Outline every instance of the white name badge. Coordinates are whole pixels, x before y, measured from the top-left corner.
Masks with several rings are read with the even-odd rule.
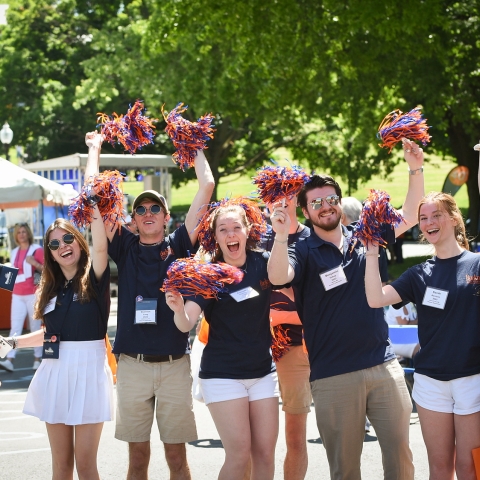
[[[47,304],[44,309],[44,315],[54,310],[55,309],[56,301],[57,297],[56,296],[50,300]]]
[[[429,306],[440,309],[444,309],[449,292],[445,290],[438,289],[430,287],[427,287],[422,303],[424,305]]]
[[[26,278],[24,274],[18,274],[16,278],[15,283],[22,283],[26,281]]]
[[[8,342],[2,337],[0,335],[0,358],[4,358],[11,349],[12,351],[12,348]]]
[[[259,293],[251,287],[250,286],[243,289],[230,293],[231,297],[235,299],[238,303],[239,302],[252,298],[253,298],[259,295]]]
[[[157,298],[149,298],[138,300],[138,297],[135,306],[135,324],[157,324],[156,320]]]
[[[340,266],[325,272],[319,275],[325,289],[327,291],[337,287],[348,282],[342,266]]]

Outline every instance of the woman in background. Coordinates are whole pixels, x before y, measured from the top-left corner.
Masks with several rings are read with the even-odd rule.
[[[35,273],[41,274],[44,262],[44,253],[42,247],[34,242],[32,231],[27,223],[15,224],[13,235],[15,243],[18,246],[12,250],[11,255],[12,266],[18,269],[16,280],[12,294],[11,313],[11,321],[10,336],[22,334],[25,319],[28,318],[30,331],[33,332],[38,331],[41,327],[41,321],[34,318],[33,314],[35,299],[35,293],[37,286],[34,281],[36,276]],[[7,355],[6,359],[0,361],[0,367],[10,372],[14,371],[14,361],[16,354],[16,350],[11,350]],[[37,370],[40,365],[42,353],[42,347],[34,347],[34,355],[33,370]]]

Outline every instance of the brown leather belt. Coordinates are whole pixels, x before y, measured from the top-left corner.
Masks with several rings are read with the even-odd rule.
[[[127,353],[123,353],[126,355],[133,358],[146,363],[151,363],[170,362],[174,360],[178,360],[184,356],[184,354],[170,355],[151,355],[145,354]]]

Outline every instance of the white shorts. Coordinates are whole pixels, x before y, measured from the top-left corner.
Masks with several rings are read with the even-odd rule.
[[[220,378],[208,379],[198,379],[206,406],[211,403],[226,401],[248,397],[249,402],[269,398],[274,398],[280,396],[278,384],[277,371],[260,378],[250,379],[224,379]]]
[[[453,413],[459,415],[469,415],[480,411],[480,374],[460,378],[448,381],[440,381],[418,373],[414,373],[414,386],[412,396],[415,402],[422,407],[432,411],[444,413]]]

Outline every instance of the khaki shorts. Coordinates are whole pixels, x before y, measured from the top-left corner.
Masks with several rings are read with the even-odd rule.
[[[190,368],[190,356],[186,355],[179,359],[171,362],[151,363],[140,362],[128,356],[121,354],[119,359],[117,373],[117,408],[115,438],[128,442],[145,442],[150,440],[152,423],[155,413],[162,442],[170,444],[186,443],[198,439],[193,411],[192,388],[192,380]]]
[[[309,379],[310,373],[310,367],[307,354],[303,350],[303,346],[290,346],[288,351],[276,364],[281,396],[283,405],[282,410],[291,414],[301,414],[310,412],[310,406],[312,402],[312,397]]]

